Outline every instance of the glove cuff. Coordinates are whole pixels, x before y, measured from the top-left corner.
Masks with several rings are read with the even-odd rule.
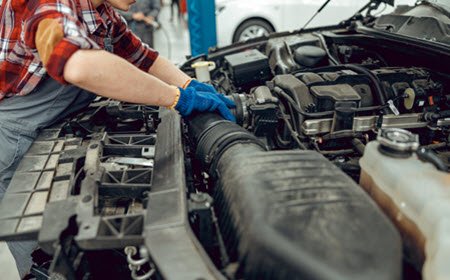
[[[171,110],[172,110],[176,107],[179,102],[180,97],[181,93],[179,88],[175,88],[177,89],[177,93],[173,102],[172,105],[168,106],[167,108]]]
[[[182,116],[189,115],[191,110],[190,109],[192,101],[189,97],[189,93],[185,90],[181,88],[179,88],[179,97],[177,103],[174,108],[179,112]]]
[[[185,89],[190,86],[191,83],[194,79],[191,78],[189,79],[185,82],[181,88],[184,89]]]

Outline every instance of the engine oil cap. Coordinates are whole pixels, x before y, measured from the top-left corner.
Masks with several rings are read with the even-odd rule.
[[[377,140],[380,144],[379,147],[379,151],[385,155],[398,158],[405,158],[410,157],[413,152],[417,151],[420,144],[418,135],[410,132],[406,130],[397,128],[389,128],[385,129],[380,129],[378,133]]]

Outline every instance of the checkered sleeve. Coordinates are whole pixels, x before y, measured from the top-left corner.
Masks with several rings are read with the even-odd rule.
[[[57,41],[45,66],[47,73],[56,80],[64,84],[66,83],[63,76],[64,66],[73,53],[80,49],[100,49],[97,43],[88,37],[88,32],[86,28],[78,18],[76,14],[76,3],[72,0],[48,0],[44,1],[34,1],[40,4],[28,5],[31,7],[29,11],[31,15],[24,23],[24,31],[22,41],[36,54],[36,34],[40,22],[45,19],[50,19],[57,20],[61,27],[63,33],[63,37]]]
[[[147,72],[150,68],[159,55],[158,52],[149,47],[148,45],[143,43],[136,35],[134,35],[128,27],[125,19],[119,14],[115,11],[113,11],[114,15],[114,29],[113,34],[112,43],[114,47],[114,53],[124,58],[142,70]]]

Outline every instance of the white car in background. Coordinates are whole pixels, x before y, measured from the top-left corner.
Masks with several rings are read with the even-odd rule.
[[[289,31],[300,29],[325,2],[325,0],[220,0],[216,0],[216,15],[218,46],[225,46],[238,41],[244,41],[253,38],[266,35],[272,32]],[[362,7],[370,1],[366,0],[332,0],[326,7],[308,26],[309,27],[332,25],[349,18],[354,14]],[[392,11],[392,7],[386,7],[385,4],[380,4],[379,13],[384,13]],[[411,4],[416,1],[411,0],[396,1],[397,4]]]

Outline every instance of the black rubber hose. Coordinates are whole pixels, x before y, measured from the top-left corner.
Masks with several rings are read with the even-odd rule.
[[[337,59],[332,56],[328,47],[325,39],[323,35],[319,33],[313,33],[313,35],[319,38],[320,42],[325,50],[328,58],[333,64],[337,65],[341,64],[340,63]]]
[[[265,145],[252,134],[237,124],[226,120],[217,114],[209,113],[191,116],[187,121],[189,128],[189,133],[195,145],[195,156],[197,160],[199,160],[203,168],[209,172],[211,176],[215,176],[217,163],[223,154],[225,152],[231,147],[237,144],[243,144],[249,146],[254,146],[257,151],[266,150]]]
[[[420,148],[416,153],[419,159],[423,161],[428,162],[432,164],[439,170],[444,172],[448,172],[448,168],[447,166],[437,154],[431,150],[424,148]]]
[[[383,105],[387,103],[387,95],[381,82],[378,77],[369,70],[368,69],[361,66],[351,64],[347,64],[343,66],[347,68],[348,69],[353,70],[356,72],[365,74],[372,82],[375,88],[375,92],[377,100],[379,103],[377,104]]]
[[[290,132],[291,136],[293,139],[297,144],[299,148],[303,150],[307,150],[306,146],[300,141],[298,132],[294,130],[288,119],[288,115],[285,112],[283,107],[285,106],[281,105],[280,108],[280,112],[284,122],[286,126]]]
[[[361,168],[358,164],[345,162],[343,163],[337,162],[333,162],[334,164],[342,170],[347,173],[360,174],[361,172]]]
[[[275,86],[273,90],[278,96],[284,98],[292,107],[292,108],[300,114],[307,117],[312,118],[332,117],[334,115],[334,111],[326,111],[314,113],[305,112],[295,101],[291,96],[285,92],[282,88]],[[356,112],[360,113],[362,112],[366,112],[379,110],[385,108],[385,106],[372,106],[370,107],[356,108]]]
[[[446,111],[434,112],[427,112],[423,114],[422,119],[422,120],[435,124],[438,120],[443,119],[450,117],[450,110],[444,110]]]
[[[355,139],[352,139],[352,144],[353,146],[360,155],[363,155],[365,150],[365,146],[363,142],[357,138],[353,138]]]
[[[445,118],[450,117],[450,110],[445,110],[447,111],[442,111],[438,113],[440,117],[441,118]]]
[[[322,112],[314,113],[305,112],[295,101],[292,97],[279,87],[275,86],[274,88],[274,92],[279,96],[284,98],[291,105],[294,110],[303,115],[309,117],[313,118],[317,118],[331,116],[334,114],[334,111],[326,111]]]
[[[336,71],[337,70],[342,70],[347,69],[352,70],[360,74],[363,74],[367,76],[370,80],[374,87],[375,91],[375,96],[378,102],[378,104],[383,105],[387,104],[387,95],[381,82],[378,77],[374,74],[368,69],[362,66],[353,64],[343,64],[345,65],[340,65],[323,67],[319,68],[311,69],[308,71],[315,71],[313,72],[332,70]],[[383,109],[387,110],[387,108]]]

